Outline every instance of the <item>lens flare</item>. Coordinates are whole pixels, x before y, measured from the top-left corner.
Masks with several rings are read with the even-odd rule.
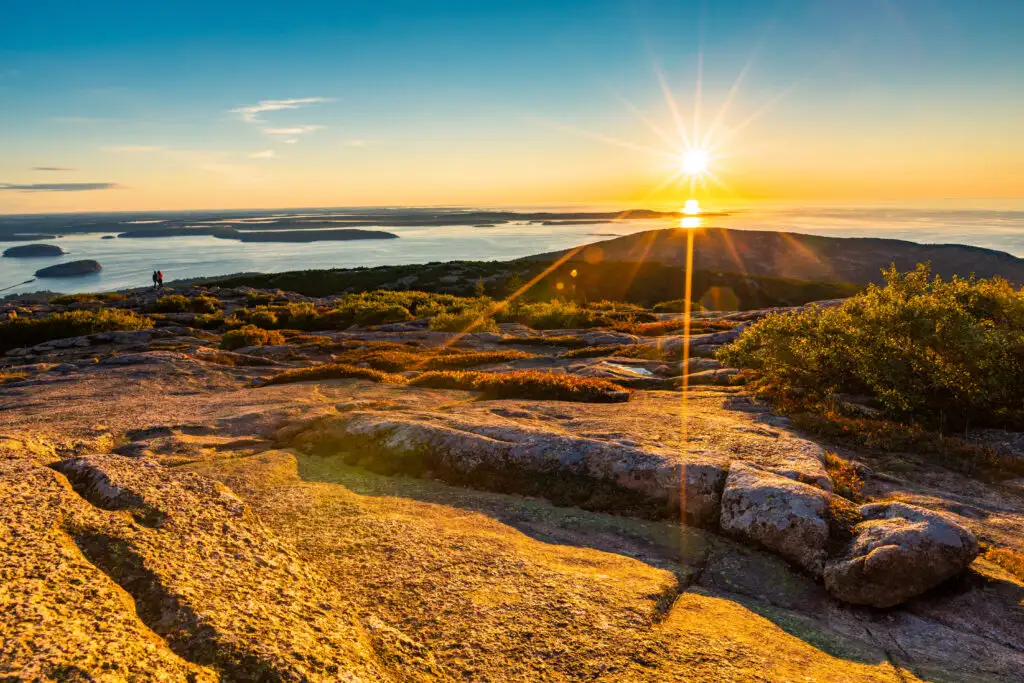
[[[681,162],[681,169],[686,175],[699,177],[708,172],[709,155],[707,151],[700,149],[690,149],[683,154]]]

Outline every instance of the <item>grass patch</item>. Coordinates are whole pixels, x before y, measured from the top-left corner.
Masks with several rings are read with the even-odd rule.
[[[836,494],[853,502],[862,502],[864,482],[851,462],[842,458],[833,452],[827,451],[825,455],[825,467],[833,483],[833,489]]]
[[[223,313],[219,312],[209,314],[203,313],[196,315],[192,322],[193,327],[206,330],[210,330],[219,329],[225,326],[225,320]]]
[[[123,301],[127,299],[126,295],[119,293],[81,293],[79,294],[63,294],[50,299],[49,303],[57,305],[68,305],[80,303],[99,302],[105,303]]]
[[[278,385],[292,383],[338,379],[365,379],[381,383],[403,384],[406,380],[402,377],[378,370],[342,363],[330,363],[310,367],[287,370],[271,377],[262,382],[260,386]]]
[[[517,371],[501,373],[493,373],[466,371],[435,371],[423,373],[409,381],[409,385],[441,389],[457,389],[481,392],[485,398],[501,399],[510,398],[588,402],[623,402],[628,400],[629,394],[623,387],[608,380],[534,371]]]
[[[25,372],[11,371],[0,371],[0,385],[21,381],[27,379],[29,375]]]
[[[1005,548],[989,547],[983,554],[984,559],[996,564],[1017,578],[1024,581],[1024,554]]]
[[[497,333],[499,328],[496,322],[485,309],[468,309],[459,313],[441,313],[429,319],[430,330],[450,332],[488,332]]]
[[[153,321],[149,318],[127,310],[117,309],[71,311],[51,314],[42,318],[34,318],[20,317],[0,323],[0,351],[35,345],[52,340],[105,332],[149,329],[153,327]]]
[[[623,345],[601,345],[572,349],[559,355],[560,358],[565,358],[569,359],[576,358],[589,358],[611,356],[616,355],[623,349]]]
[[[516,337],[504,338],[496,342],[500,344],[535,346],[560,346],[574,348],[581,348],[589,346],[586,342],[579,338],[571,335],[556,335],[548,336],[532,335],[524,337]]]
[[[220,310],[220,302],[217,298],[206,295],[201,295],[191,298],[178,294],[171,294],[158,298],[153,307],[153,311],[163,313],[190,312],[205,314],[212,314]]]
[[[281,345],[286,343],[284,336],[280,332],[273,330],[265,330],[251,325],[247,325],[240,328],[226,332],[222,337],[220,348],[227,351],[250,346],[264,346]]]

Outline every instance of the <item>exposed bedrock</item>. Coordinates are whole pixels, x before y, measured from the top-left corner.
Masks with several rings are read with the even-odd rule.
[[[775,452],[740,461],[732,451],[682,452],[579,436],[524,424],[475,422],[471,414],[407,413],[397,416],[379,411],[356,411],[340,416],[322,417],[278,429],[276,441],[312,452],[343,453],[349,462],[383,472],[438,477],[454,483],[503,492],[545,496],[557,503],[652,517],[682,517],[687,523],[722,532],[748,544],[770,551],[819,581],[823,578],[832,595],[847,602],[884,606],[900,604],[962,571],[977,556],[977,545],[969,531],[948,519],[909,505],[865,505],[861,511],[865,521],[854,529],[854,541],[844,543],[847,533],[832,518],[832,504],[855,508],[831,492],[831,482],[820,463],[822,451],[815,443],[796,437],[778,438]],[[829,552],[838,548],[846,555],[829,559]]]
[[[768,472],[735,460],[731,464],[722,499],[720,523],[722,530],[726,533],[774,552],[816,577],[821,576],[826,557],[826,548],[829,538],[829,527],[826,517],[828,494],[821,489]]]
[[[351,611],[295,553],[265,528],[240,499],[223,485],[197,475],[169,469],[149,459],[96,454],[54,465],[69,478],[25,459],[0,459],[0,494],[5,502],[0,511],[0,612],[20,615],[12,622],[18,630],[0,644],[0,679],[6,665],[16,672],[34,672],[41,679],[60,678],[59,662],[76,661],[83,672],[105,670],[118,680],[392,680]]]

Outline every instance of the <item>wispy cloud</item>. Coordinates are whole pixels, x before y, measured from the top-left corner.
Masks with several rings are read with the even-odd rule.
[[[123,145],[119,146],[104,147],[102,151],[118,153],[143,153],[162,152],[167,151],[167,147],[163,146],[149,145]]]
[[[280,128],[267,128],[263,129],[264,133],[272,135],[293,136],[300,135],[322,129],[325,127],[321,125],[301,125],[299,126]]]
[[[265,150],[250,154],[248,158],[257,159],[270,159],[276,156],[274,150]]]
[[[351,139],[343,141],[343,144],[347,146],[354,147],[362,147],[367,145],[367,141],[360,139]]]
[[[11,191],[34,192],[38,191],[47,192],[70,192],[112,189],[119,186],[114,183],[66,183],[44,184],[20,184],[0,183],[0,191]]]
[[[46,166],[35,166],[30,169],[34,171],[57,172],[61,172],[74,171],[78,169],[68,167]]]
[[[298,138],[290,138],[282,141],[283,143],[288,144],[294,144],[298,142]]]
[[[313,97],[309,98],[302,98],[278,100],[261,100],[259,103],[230,110],[230,112],[239,114],[244,121],[251,123],[265,123],[257,115],[264,112],[291,109],[297,109],[306,105],[331,101],[329,98]]]

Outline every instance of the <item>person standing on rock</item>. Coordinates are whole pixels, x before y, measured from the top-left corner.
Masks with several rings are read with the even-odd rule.
[[[154,289],[154,290],[158,289],[158,271],[153,271],[152,278]]]
[[[157,274],[157,288],[162,290],[163,286],[163,276],[162,271],[158,270],[156,276]]]

